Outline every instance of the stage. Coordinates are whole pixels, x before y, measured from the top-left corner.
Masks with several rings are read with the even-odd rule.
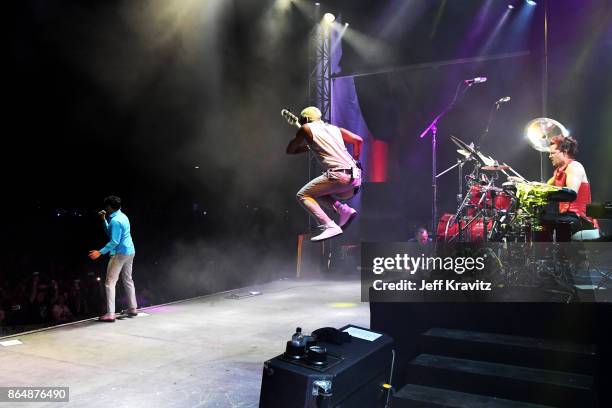
[[[608,335],[612,311],[612,58],[612,0],[314,1],[299,0],[113,1],[24,0],[10,3],[8,127],[17,131],[5,140],[5,217],[0,270],[0,407],[75,407],[110,408],[255,407],[270,408],[489,407],[612,408],[612,337]],[[69,400],[15,402],[14,390],[64,386]],[[133,311],[137,303],[141,313],[112,322],[115,308]],[[346,330],[351,336],[330,329],[291,339],[298,326],[307,334],[324,327]]]
[[[118,320],[114,323],[102,323],[89,320],[2,340],[20,340],[23,344],[0,348],[0,385],[5,386],[69,386],[70,403],[19,403],[20,407],[154,407],[258,407],[263,362],[283,352],[286,343],[298,325],[307,333],[323,326],[340,327],[349,323],[369,328],[369,304],[360,302],[359,281],[308,281],[282,280],[258,286],[240,289],[146,309],[136,318]],[[16,406],[10,403],[0,403],[0,406]],[[233,294],[238,295],[238,299],[226,298]],[[262,293],[251,295],[250,291]]]

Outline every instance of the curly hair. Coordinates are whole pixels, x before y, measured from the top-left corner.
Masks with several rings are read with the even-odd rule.
[[[117,210],[121,208],[121,199],[117,196],[112,195],[107,197],[104,200],[104,204],[109,206],[110,207],[115,210]]]
[[[550,144],[552,145],[556,145],[559,151],[567,154],[570,158],[574,159],[578,152],[578,142],[573,137],[567,136],[557,135],[552,138]]]

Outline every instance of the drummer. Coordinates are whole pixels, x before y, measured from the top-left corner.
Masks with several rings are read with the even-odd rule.
[[[578,142],[572,137],[559,135],[555,136],[551,139],[549,157],[555,169],[553,175],[546,183],[559,187],[564,187],[573,190],[577,195],[576,199],[571,202],[560,202],[558,207],[559,215],[555,218],[557,223],[561,222],[570,224],[572,234],[578,231],[598,228],[596,220],[587,216],[586,211],[587,204],[591,203],[591,196],[590,185],[583,165],[575,159],[578,149]]]

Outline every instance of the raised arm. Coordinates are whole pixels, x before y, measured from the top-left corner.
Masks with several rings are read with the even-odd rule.
[[[100,210],[102,211],[98,212],[98,215],[103,222],[104,230],[107,236],[110,238],[110,232],[109,225],[106,218],[106,211],[104,210]]]
[[[353,157],[355,160],[359,160],[360,155],[363,142],[362,138],[356,134],[344,128],[339,128],[344,142],[353,146]]]

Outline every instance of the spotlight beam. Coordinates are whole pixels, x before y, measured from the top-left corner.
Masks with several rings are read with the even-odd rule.
[[[417,70],[429,68],[437,68],[445,66],[455,65],[469,63],[491,61],[510,58],[524,57],[530,55],[531,51],[520,51],[517,52],[475,57],[443,61],[431,63],[425,63],[415,64],[391,68],[386,68],[374,71],[362,73],[357,73],[338,75],[333,75],[333,78],[339,78],[350,77],[354,78],[359,77],[397,72],[408,70]]]

